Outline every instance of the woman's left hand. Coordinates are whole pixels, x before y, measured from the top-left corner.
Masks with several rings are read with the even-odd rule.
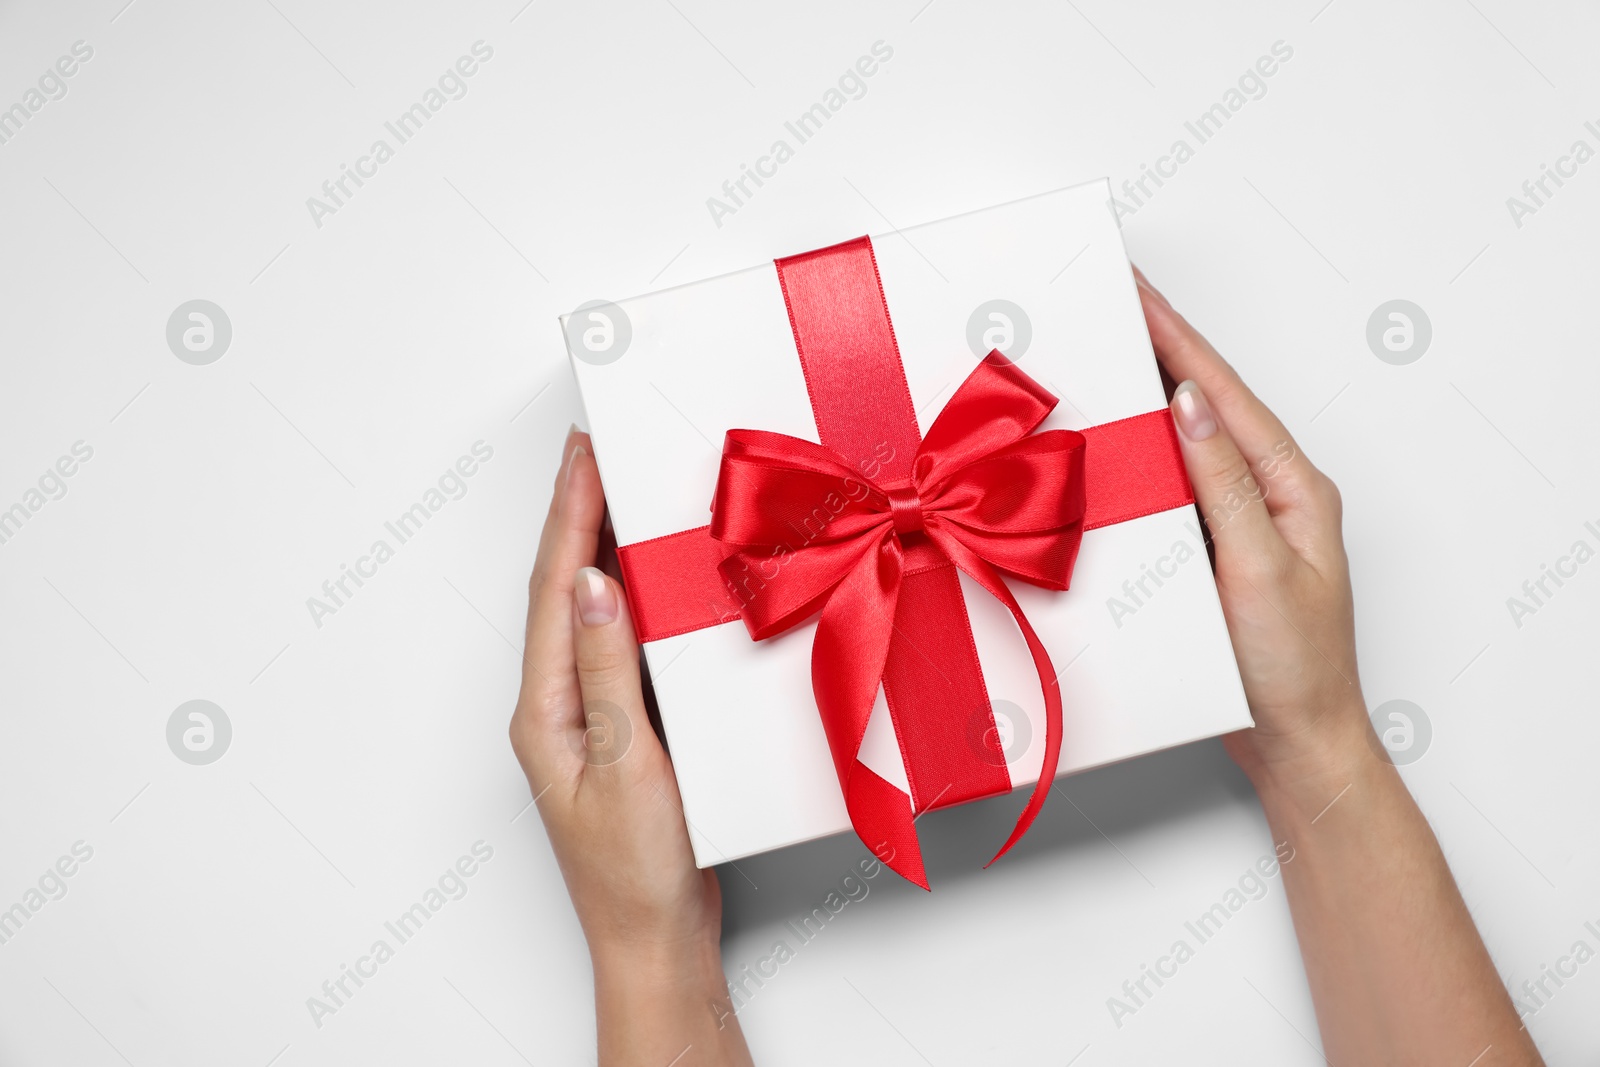
[[[671,764],[650,724],[642,696],[638,646],[621,586],[594,568],[605,501],[589,438],[575,429],[568,436],[532,574],[521,692],[510,724],[511,743],[528,780],[590,949],[594,969],[601,1063],[749,1063],[748,1054],[729,1005],[720,956],[721,897],[715,873],[696,868]]]

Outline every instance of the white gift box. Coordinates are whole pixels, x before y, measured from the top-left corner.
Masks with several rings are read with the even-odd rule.
[[[919,426],[924,433],[982,352],[996,346],[1062,401],[1040,429],[1081,429],[1164,408],[1165,398],[1105,179],[878,236],[872,244]],[[629,545],[706,525],[724,432],[733,428],[771,430],[816,442],[817,431],[775,266],[769,262],[731,274],[576,312],[562,319],[619,545]],[[1007,580],[1060,672],[1065,725],[1058,771],[1064,775],[1250,726],[1251,721],[1194,508],[1187,505],[1085,532],[1069,592],[1054,592]],[[698,865],[705,867],[852,828],[811,689],[810,658],[816,619],[760,643],[736,620],[644,644]],[[962,574],[967,610],[1014,788],[1037,781],[1044,749],[1044,703],[1037,674],[1015,623],[1002,605]],[[907,778],[881,688],[859,759],[890,783],[907,790]]]

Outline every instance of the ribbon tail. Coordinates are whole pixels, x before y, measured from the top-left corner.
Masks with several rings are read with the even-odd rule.
[[[856,834],[878,860],[912,883],[931,891],[926,874],[908,796],[857,760],[845,789],[847,805]]]
[[[1057,772],[1063,729],[1063,710],[1058,679],[1047,651],[1004,581],[993,567],[935,521],[929,524],[926,531],[957,567],[980,584],[1009,610],[1022,633],[1037,671],[1045,704],[1046,731],[1044,756],[1039,777],[1027,803],[1009,837],[985,868],[1006,854],[1027,832],[1043,805]]]
[[[812,685],[852,824],[863,843],[886,865],[925,890],[929,888],[913,823],[910,798],[860,762],[858,755],[884,671],[894,631],[893,622],[902,582],[903,552],[896,538],[886,537],[873,543],[831,594],[822,610],[812,649]]]

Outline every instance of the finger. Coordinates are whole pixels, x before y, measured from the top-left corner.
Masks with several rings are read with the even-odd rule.
[[[580,567],[593,565],[604,506],[603,493],[594,461],[581,434],[572,445],[559,480],[555,510],[540,549],[542,574],[537,573],[530,600],[524,658],[522,714],[529,722],[530,761],[544,773],[575,768],[583,722],[572,642],[571,611],[574,575]]]
[[[583,753],[585,780],[624,781],[627,770],[638,764],[640,754],[658,746],[643,703],[638,645],[620,585],[593,566],[582,567],[574,577],[574,600],[571,616],[575,661],[584,715]]]
[[[1287,550],[1266,508],[1261,484],[1229,433],[1216,416],[1204,393],[1192,380],[1185,380],[1177,387],[1171,407],[1185,463],[1202,514],[1218,551],[1243,552],[1271,560]]]
[[[563,444],[560,462],[557,468],[548,509],[541,532],[539,547],[530,581],[530,590],[536,590],[548,569],[549,546],[553,543],[560,503],[566,479],[568,463],[574,447],[581,444],[592,451],[588,435],[581,432],[574,423],[570,428]]]
[[[1238,447],[1256,471],[1270,486],[1266,504],[1271,513],[1312,502],[1321,475],[1306,459],[1286,427],[1250,389],[1210,343],[1171,306],[1138,269],[1134,268],[1147,324],[1158,359],[1175,381],[1192,380],[1199,386]]]
[[[603,490],[586,435],[578,434],[567,453],[567,460],[559,479],[558,498],[547,536],[541,546],[541,559],[535,564],[539,588],[530,601],[528,648],[535,663],[571,675],[572,647],[569,615],[573,596],[573,576],[580,567],[594,565],[605,504]]]

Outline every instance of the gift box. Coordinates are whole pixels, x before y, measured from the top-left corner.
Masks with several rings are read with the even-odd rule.
[[[750,269],[625,300],[587,305],[561,319],[607,494],[624,579],[701,867],[852,829],[893,869],[925,886],[913,819],[923,811],[1032,786],[1010,848],[1047,798],[1049,779],[1250,726],[1248,710],[1106,180],[763,263]]]

